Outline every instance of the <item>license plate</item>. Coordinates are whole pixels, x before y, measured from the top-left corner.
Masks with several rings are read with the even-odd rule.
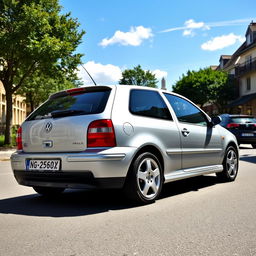
[[[56,171],[60,170],[60,160],[27,160],[26,169],[29,170],[49,171]]]
[[[254,136],[254,134],[252,133],[242,133],[242,136],[248,136],[246,137]]]

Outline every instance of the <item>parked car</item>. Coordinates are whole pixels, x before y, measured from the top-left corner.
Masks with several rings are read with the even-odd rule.
[[[219,125],[221,121],[219,117],[212,119],[189,100],[177,94],[147,87],[117,85],[115,86],[94,86],[65,90],[50,96],[48,100],[32,113],[28,117],[19,129],[17,138],[18,150],[11,157],[11,163],[15,178],[19,184],[33,187],[35,191],[42,195],[52,195],[62,192],[66,188],[123,188],[127,196],[136,201],[143,203],[151,203],[158,198],[164,183],[206,174],[216,173],[219,178],[225,181],[234,181],[237,175],[239,154],[237,142],[234,135]]]
[[[248,115],[240,115],[222,114],[220,116],[222,120],[220,124],[231,132],[236,136],[239,145],[240,144],[251,144],[253,148],[256,148],[256,119],[254,116]]]

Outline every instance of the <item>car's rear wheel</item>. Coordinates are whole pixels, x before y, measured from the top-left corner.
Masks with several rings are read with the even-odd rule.
[[[256,143],[252,143],[254,144],[251,144],[253,148],[256,148]]]
[[[225,156],[223,162],[223,171],[219,173],[216,173],[217,177],[222,181],[227,182],[234,181],[236,178],[238,171],[238,165],[239,167],[238,160],[238,153],[236,149],[232,146],[229,146],[227,150],[226,151]]]
[[[128,198],[132,199],[134,201],[147,204],[148,203],[153,203],[159,196],[162,189],[163,179],[163,172],[162,167],[159,161],[156,156],[151,153],[147,152],[139,155],[132,164],[129,171],[126,181],[124,189],[126,194]]]
[[[56,196],[62,193],[65,189],[66,188],[62,188],[46,187],[40,187],[36,186],[32,188],[39,194],[43,196]]]

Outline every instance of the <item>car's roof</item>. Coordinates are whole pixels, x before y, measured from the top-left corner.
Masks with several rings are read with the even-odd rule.
[[[88,85],[79,87],[80,89],[85,88],[85,89],[88,88],[91,90],[97,90],[96,88],[100,89],[107,88],[111,88],[126,87],[130,89],[139,89],[146,90],[159,91],[163,91],[161,92],[177,95],[183,97],[183,96],[170,91],[165,90],[157,88],[149,87],[145,86],[131,85],[127,85],[118,84],[114,85]],[[60,91],[51,95],[51,97],[56,97],[54,96],[58,95],[56,96],[61,95],[61,94],[74,89],[79,89],[77,88],[70,88],[72,89],[64,90]]]
[[[225,116],[233,118],[253,118],[255,117],[251,115],[239,114],[222,114],[219,116]]]

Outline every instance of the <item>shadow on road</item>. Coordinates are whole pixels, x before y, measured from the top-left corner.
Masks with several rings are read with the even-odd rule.
[[[46,217],[67,217],[91,215],[110,211],[130,208],[139,206],[132,204],[126,200],[122,192],[118,190],[96,191],[69,190],[56,198],[45,198],[35,194],[11,198],[0,200],[0,213],[7,214],[11,214]],[[192,191],[196,191],[216,184],[218,180],[215,176],[203,176],[201,177],[191,178],[186,180],[174,182],[164,185],[160,200],[173,196],[185,193]]]
[[[197,191],[206,187],[212,186],[220,182],[217,178],[216,176],[198,176],[200,177],[196,177],[182,180],[165,184],[162,191],[160,199],[165,198],[193,191]]]
[[[256,156],[248,155],[249,156],[245,155],[242,155],[240,158],[241,161],[243,161],[251,163],[256,163]]]

